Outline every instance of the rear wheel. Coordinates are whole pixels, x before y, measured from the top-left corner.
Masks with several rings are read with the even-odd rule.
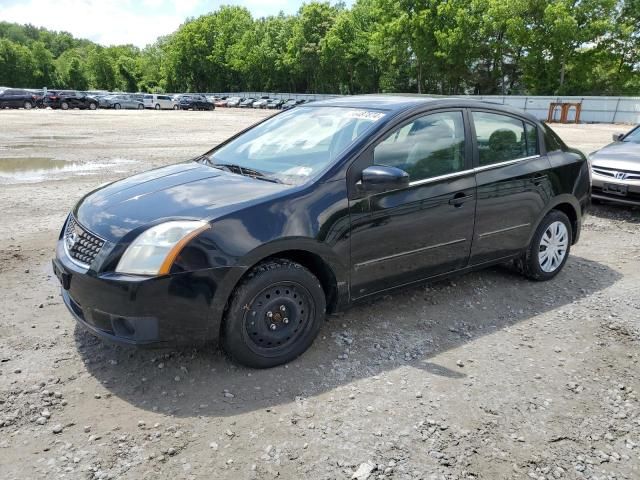
[[[60,106],[62,110],[67,110],[69,109],[69,105],[68,102],[62,102]]]
[[[156,109],[154,110],[160,110],[160,105],[158,104],[156,104],[154,108]]]
[[[526,252],[520,261],[523,274],[533,280],[544,281],[555,277],[563,268],[568,258],[572,241],[572,229],[570,221],[564,213],[557,210],[552,210],[543,219],[537,229]]]
[[[121,105],[117,103],[115,104],[114,105],[114,109],[118,110],[121,109]]]
[[[28,110],[33,108],[33,106],[32,102],[28,101],[25,101],[24,104],[24,109],[26,109]]]
[[[257,368],[268,368],[291,361],[309,348],[318,333],[325,315],[326,301],[324,292],[318,280],[308,269],[297,263],[284,259],[275,259],[256,266],[234,292],[225,319],[222,341],[223,349],[237,361],[247,366]]]
[[[144,105],[142,104],[138,104],[138,107],[136,107],[140,110],[143,110],[144,109]]]
[[[173,108],[175,110],[179,110],[179,106],[178,105],[174,105]]]
[[[97,108],[97,104],[92,102],[89,105],[89,109],[92,110],[96,110]]]

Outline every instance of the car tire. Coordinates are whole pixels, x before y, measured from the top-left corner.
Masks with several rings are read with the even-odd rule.
[[[60,106],[62,110],[67,110],[69,109],[69,105],[68,102],[61,102]]]
[[[98,106],[96,103],[91,102],[89,105],[89,109],[92,110],[97,110]]]
[[[572,233],[572,228],[569,218],[563,212],[556,210],[551,210],[541,221],[532,238],[531,242],[524,255],[519,261],[519,266],[522,273],[531,280],[542,281],[550,280],[560,272],[568,259],[573,238]]]
[[[174,105],[173,108],[173,110],[179,110],[179,106],[178,105]]]
[[[144,105],[143,104],[139,104],[137,108],[139,109],[137,110],[142,110],[144,109]]]
[[[317,335],[323,322],[326,311],[326,300],[324,291],[318,280],[308,269],[297,263],[284,259],[272,259],[256,266],[234,291],[224,321],[222,333],[222,346],[226,353],[236,361],[246,366],[256,368],[269,368],[291,361],[307,350]]]
[[[154,110],[160,110],[160,105],[158,104],[156,104],[154,108],[156,109]]]
[[[29,101],[25,101],[24,104],[24,109],[30,110],[31,109],[34,107],[33,103]]]
[[[113,108],[117,110],[121,109],[121,105],[117,103],[115,104],[114,104]]]

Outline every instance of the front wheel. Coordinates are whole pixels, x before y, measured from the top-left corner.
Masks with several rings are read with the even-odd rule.
[[[118,110],[121,109],[121,105],[117,103],[115,104],[114,105],[114,109]]]
[[[156,104],[154,108],[156,109],[154,110],[160,110],[160,105],[158,104]]]
[[[33,108],[33,104],[29,101],[25,101],[24,105],[24,109],[25,109],[29,110]]]
[[[324,292],[318,280],[308,269],[297,263],[284,259],[273,259],[254,268],[233,294],[225,319],[222,335],[222,346],[229,355],[242,364],[255,368],[268,368],[291,361],[309,348],[316,336],[324,320],[326,309],[326,301]]]
[[[89,104],[89,109],[92,110],[96,110],[97,108],[97,104],[92,102],[92,103]]]
[[[140,110],[143,110],[144,109],[144,105],[142,104],[138,104],[138,107],[136,107]]]
[[[63,110],[67,110],[69,109],[69,105],[68,102],[62,102],[61,105],[61,109]]]
[[[563,268],[568,258],[572,241],[572,227],[567,215],[557,210],[552,210],[542,220],[535,233],[527,250],[520,261],[522,273],[530,279],[540,281],[548,280],[556,276]]]

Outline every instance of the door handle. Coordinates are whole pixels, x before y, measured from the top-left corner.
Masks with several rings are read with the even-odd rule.
[[[465,195],[464,193],[460,192],[456,194],[447,202],[451,205],[452,205],[457,208],[461,206],[467,201],[468,201],[473,198],[473,195]]]

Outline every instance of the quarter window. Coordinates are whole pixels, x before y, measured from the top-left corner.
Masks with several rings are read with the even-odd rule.
[[[527,124],[527,129],[525,134],[525,123],[518,119],[503,115],[484,112],[473,112],[472,116],[475,128],[479,154],[479,165],[483,166],[530,156],[538,153],[537,130],[534,126]]]
[[[423,116],[401,127],[390,134],[379,144],[374,148],[374,164],[397,167],[409,173],[410,181],[415,181],[439,176],[457,172],[465,169],[465,142],[464,125],[462,111],[436,113]]]

